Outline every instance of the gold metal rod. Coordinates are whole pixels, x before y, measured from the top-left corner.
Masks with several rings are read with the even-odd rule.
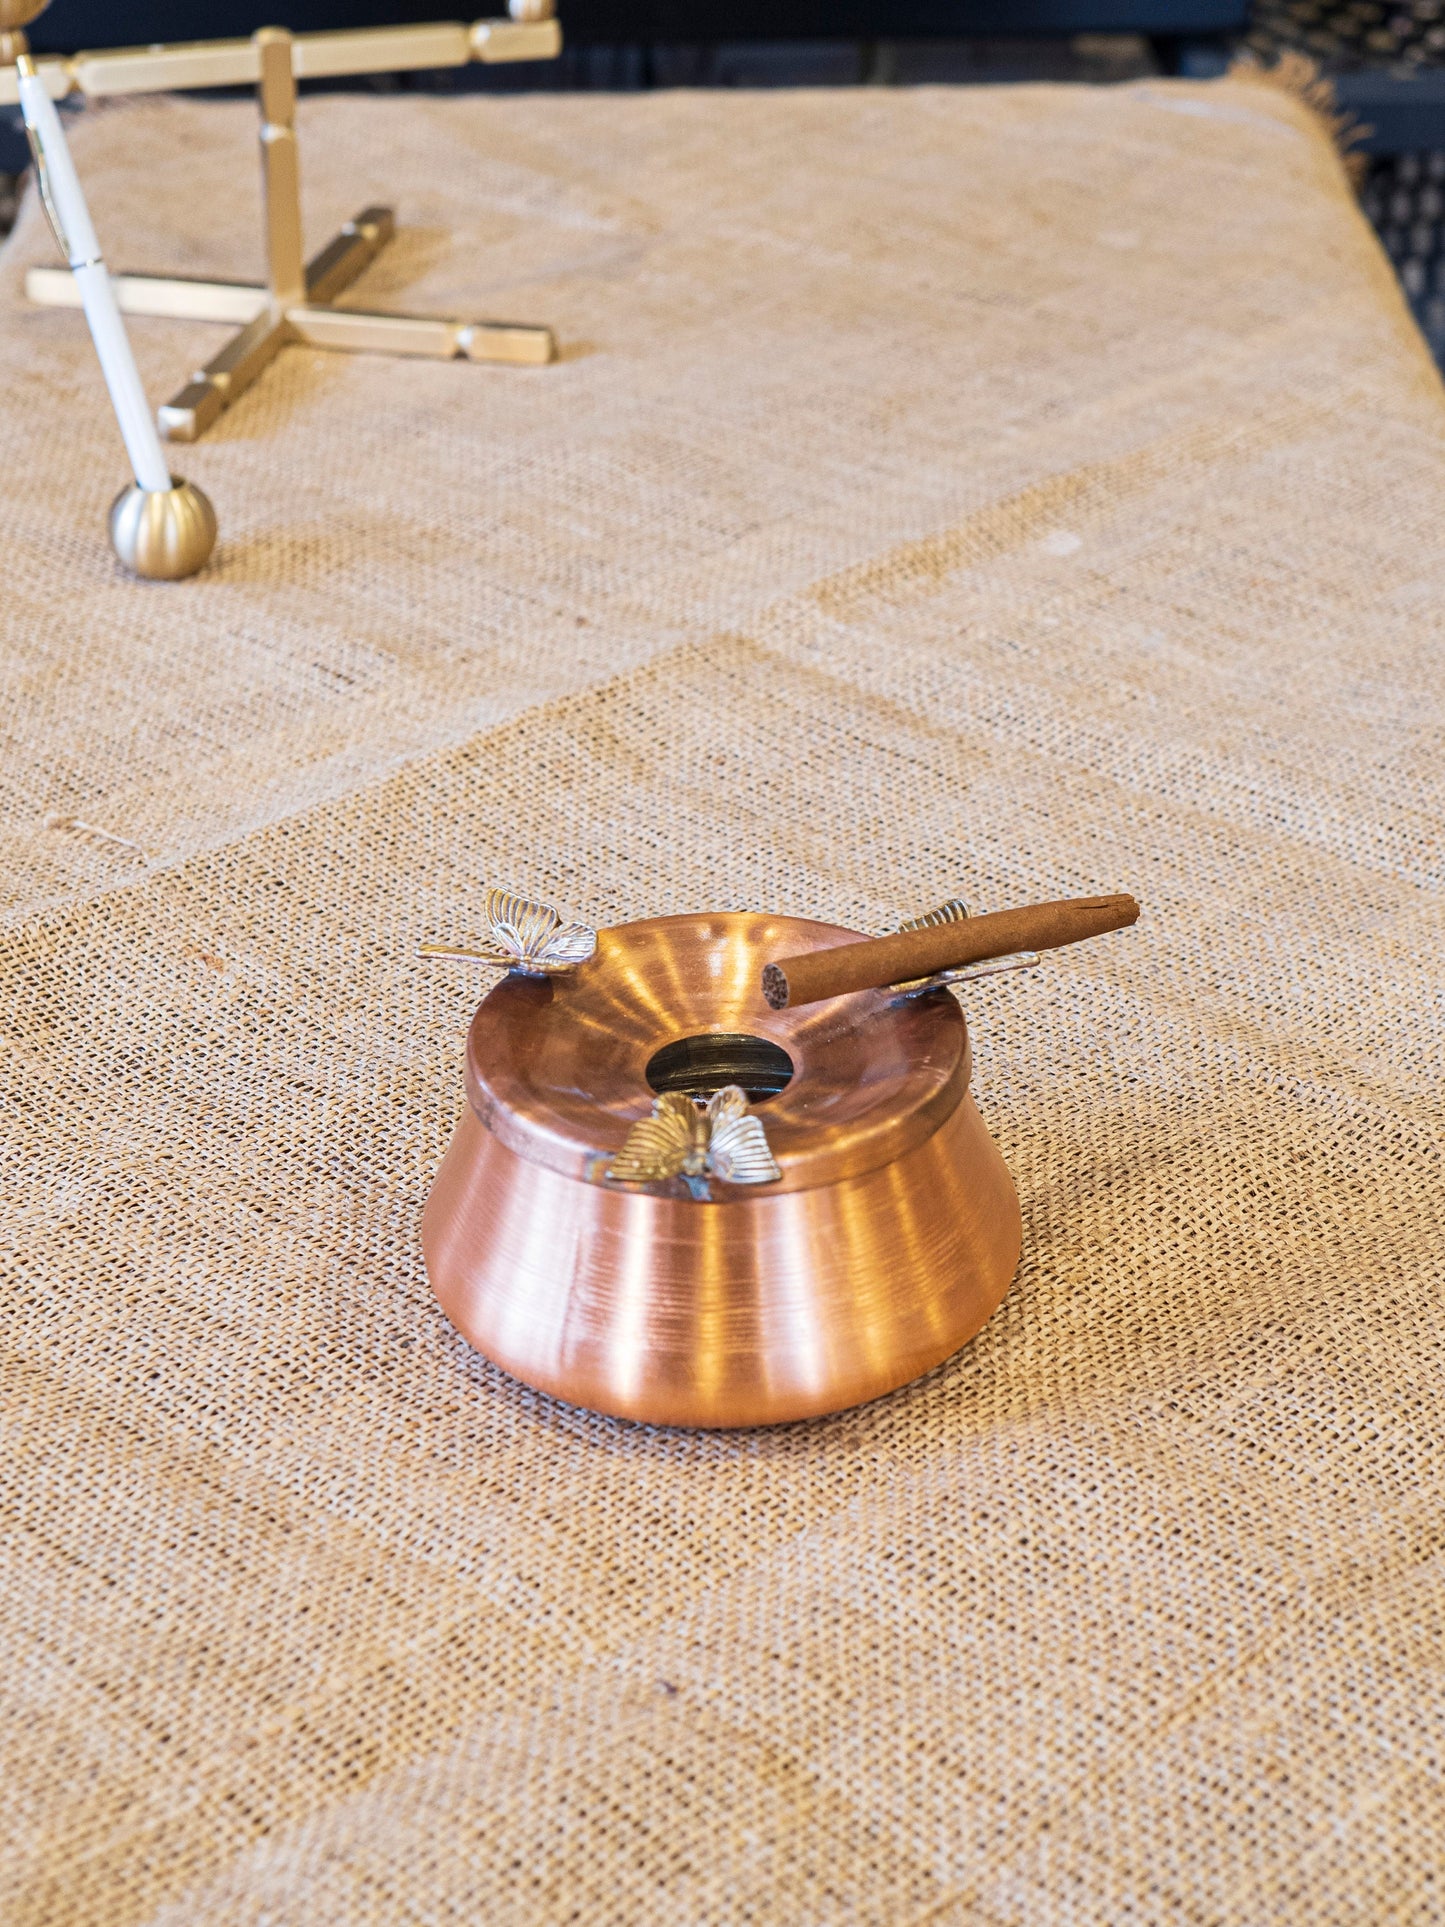
[[[292,62],[292,36],[284,29],[264,28],[254,36],[261,64],[258,94],[262,122],[260,132],[268,286],[273,300],[282,309],[302,301],[307,294],[303,251],[299,186],[299,159],[295,128],[296,88]]]
[[[494,64],[555,58],[561,49],[561,31],[556,20],[529,22],[483,19],[468,25],[455,22],[296,35],[293,72],[304,79],[463,66],[472,61]],[[36,66],[52,98],[59,99],[76,90],[90,97],[255,84],[260,78],[260,60],[254,41],[237,39],[83,51],[66,60],[42,60]],[[17,104],[18,98],[13,67],[0,68],[0,106]]]
[[[35,61],[36,71],[51,100],[61,100],[73,91],[76,85],[71,61],[62,59],[42,58]],[[18,104],[19,96],[16,70],[13,62],[0,66],[0,106],[13,106]]]
[[[290,331],[284,317],[268,309],[228,342],[198,373],[220,389],[228,406],[251,384],[290,337]]]
[[[248,323],[267,306],[267,289],[254,284],[197,279],[183,276],[152,276],[121,274],[112,278],[118,304],[123,313],[143,316],[225,322],[238,326]],[[79,291],[69,268],[33,267],[26,272],[25,287],[27,298],[37,305],[56,308],[78,308],[81,304]]]
[[[466,324],[445,318],[372,313],[300,304],[286,310],[286,319],[298,341],[319,348],[443,359],[456,358],[462,351],[458,335]]]
[[[225,406],[223,392],[202,376],[197,375],[157,410],[157,423],[162,436],[173,442],[194,442],[218,419]]]
[[[151,317],[221,322],[244,327],[268,306],[268,290],[259,284],[190,277],[122,274],[112,277],[118,303],[123,313]],[[370,206],[357,215],[308,263],[306,270],[306,300],[311,303],[328,302],[353,282],[395,233],[394,214],[390,208]],[[39,306],[76,309],[81,305],[79,289],[69,268],[35,267],[26,271],[26,297]]]
[[[404,27],[360,29],[295,36],[295,71],[298,78],[340,77],[386,71],[407,71],[463,66],[471,59],[467,27],[461,23],[443,22]]]
[[[555,18],[537,21],[482,20],[473,24],[469,34],[471,58],[485,64],[511,63],[555,58],[561,53],[562,37],[560,24]]]
[[[506,964],[497,951],[435,942],[424,942],[418,945],[418,955],[422,957],[472,961],[490,965]]]
[[[77,52],[69,62],[75,88],[90,98],[140,92],[175,91],[253,84],[259,77],[259,55],[251,40],[215,40]]]
[[[328,302],[353,283],[395,234],[394,212],[388,207],[369,206],[348,223],[307,265],[305,280],[306,301],[313,304]]]
[[[535,365],[548,364],[557,358],[556,340],[552,330],[545,326],[481,321],[471,323],[462,330],[460,337],[461,352],[471,361]]]
[[[158,411],[158,423],[163,434],[172,441],[194,441],[245,391],[293,335],[288,320],[269,306],[233,338],[188,382],[184,388]]]
[[[361,311],[302,305],[285,312],[299,342],[325,349],[445,359],[454,357],[526,365],[543,365],[556,358],[555,338],[547,327]]]

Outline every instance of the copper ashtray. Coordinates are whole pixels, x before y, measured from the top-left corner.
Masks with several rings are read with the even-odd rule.
[[[671,915],[593,933],[519,899],[490,894],[488,942],[480,949],[425,948],[511,966],[477,1008],[466,1044],[466,1105],[426,1206],[421,1232],[430,1282],[450,1321],[482,1353],[525,1383],[595,1411],[663,1425],[745,1427],[837,1412],[904,1385],[951,1355],[981,1327],[1003,1298],[1020,1257],[1021,1219],[1014,1183],[969,1094],[971,1053],[963,1011],[940,979],[774,1010],[761,992],[762,967],[779,956],[859,943],[859,933],[834,925],[768,914]],[[989,959],[991,970],[1037,961],[1027,954]],[[918,925],[965,916],[956,903]]]

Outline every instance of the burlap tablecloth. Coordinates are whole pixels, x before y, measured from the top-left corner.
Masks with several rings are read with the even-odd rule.
[[[102,532],[124,466],[80,317],[25,309],[20,269],[50,254],[32,204],[3,265],[5,722],[0,1029],[4,1313],[3,1916],[8,1923],[968,1923],[1372,1923],[1445,1919],[1445,1450],[1442,1446],[1441,390],[1320,125],[1266,86],[303,103],[303,172],[312,244],[370,199],[394,200],[405,227],[353,298],[555,323],[564,360],[530,372],[289,352],[180,467],[214,496],[224,544],[206,577],[181,587],[123,580]],[[536,1397],[471,1354],[431,1301],[417,1244],[420,1207],[460,1102],[460,1043],[480,981],[416,961],[416,940],[470,929],[483,878],[604,921],[691,907],[763,906],[876,927],[959,889],[980,906],[1131,887],[1147,907],[1140,927],[969,994],[981,1106],[1020,1183],[1026,1255],[1007,1303],[976,1343],[919,1385],[838,1420],[737,1437],[644,1431]],[[85,113],[75,143],[114,265],[247,274],[258,257],[253,109],[160,102]],[[138,321],[133,338],[157,399],[222,339],[218,329]]]

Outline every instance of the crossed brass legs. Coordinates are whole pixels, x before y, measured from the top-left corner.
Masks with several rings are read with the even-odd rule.
[[[172,441],[195,441],[290,342],[341,351],[541,365],[555,358],[555,340],[549,327],[356,311],[329,305],[360,274],[395,233],[391,209],[370,206],[349,223],[303,269],[292,40],[282,29],[264,29],[254,37],[260,64],[261,149],[268,281],[263,285],[187,278],[121,275],[114,278],[119,305],[126,314],[240,323],[240,331],[157,412],[161,432]],[[32,268],[26,278],[27,296],[42,306],[79,306],[79,293],[68,269]]]
[[[544,363],[555,357],[552,333],[545,328],[335,309],[326,304],[358,276],[395,231],[391,209],[367,208],[318,254],[305,270],[303,300],[284,308],[263,289],[253,291],[258,309],[249,321],[157,414],[161,430],[172,441],[194,441],[238,398],[288,341],[328,349],[447,359],[462,356],[474,360]]]

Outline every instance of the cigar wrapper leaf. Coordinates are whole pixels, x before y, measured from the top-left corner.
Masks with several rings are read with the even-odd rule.
[[[1130,894],[1060,900],[897,933],[887,937],[816,950],[767,964],[763,972],[763,995],[771,1008],[782,1009],[867,989],[911,983],[943,971],[1021,951],[1050,949],[1132,925],[1139,916],[1139,904]]]

